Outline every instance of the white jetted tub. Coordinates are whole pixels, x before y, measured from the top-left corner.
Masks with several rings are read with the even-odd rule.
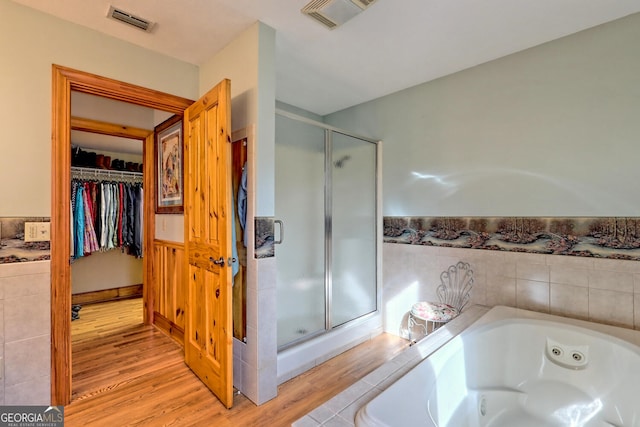
[[[640,332],[541,314],[505,307],[495,307],[467,329],[436,351],[362,408],[356,416],[356,426],[411,426],[488,427],[599,426],[640,427]]]

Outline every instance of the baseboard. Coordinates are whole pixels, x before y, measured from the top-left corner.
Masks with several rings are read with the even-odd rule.
[[[154,325],[159,329],[168,335],[175,340],[182,346],[184,346],[184,330],[162,315],[158,312],[154,312]]]
[[[77,294],[72,294],[72,304],[84,305],[110,301],[142,297],[143,291],[143,284],[137,284],[137,285],[108,289]]]

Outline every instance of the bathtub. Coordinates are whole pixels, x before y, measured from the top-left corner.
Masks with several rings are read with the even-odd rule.
[[[474,324],[449,341],[359,410],[355,418],[356,426],[426,426],[477,427],[606,426],[640,426],[640,331],[601,325],[505,307],[494,307]]]

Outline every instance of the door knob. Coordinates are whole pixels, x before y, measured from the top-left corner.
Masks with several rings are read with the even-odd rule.
[[[223,257],[221,257],[218,259],[217,260],[212,257],[210,257],[209,260],[215,264],[221,266],[221,267],[225,265],[225,261]]]

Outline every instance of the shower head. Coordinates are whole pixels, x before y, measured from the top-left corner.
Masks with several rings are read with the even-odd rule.
[[[343,167],[345,162],[351,158],[351,156],[350,155],[346,155],[342,157],[334,162],[334,166],[337,168],[341,168]]]

